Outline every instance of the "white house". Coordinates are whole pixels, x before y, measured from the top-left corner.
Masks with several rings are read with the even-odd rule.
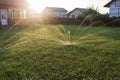
[[[68,13],[68,18],[76,18],[83,12],[87,10],[88,9],[82,8],[76,8],[74,9]]]
[[[112,0],[103,7],[109,7],[110,8],[109,11],[109,16],[112,17],[120,17],[120,0]]]
[[[67,10],[63,8],[53,7],[46,7],[42,12],[41,14],[43,15],[56,17],[61,18],[65,18],[67,13]]]

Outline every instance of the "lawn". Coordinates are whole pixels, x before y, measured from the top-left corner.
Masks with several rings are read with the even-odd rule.
[[[0,80],[119,80],[120,78],[120,28],[102,27],[87,27],[81,26],[83,27],[72,25],[33,25],[33,26],[22,28],[7,30],[0,30]]]

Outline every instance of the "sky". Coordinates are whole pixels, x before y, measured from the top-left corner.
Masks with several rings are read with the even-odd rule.
[[[105,13],[109,11],[109,9],[107,8],[102,7],[111,0],[28,0],[29,4],[30,2],[31,7],[35,9],[39,12],[43,12],[41,11],[46,7],[62,7],[68,10],[69,11],[70,11],[77,7],[78,8],[84,8],[93,7],[98,9],[100,13]]]

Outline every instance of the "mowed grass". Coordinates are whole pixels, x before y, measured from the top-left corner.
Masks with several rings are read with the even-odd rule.
[[[120,78],[120,28],[100,27],[81,27],[73,25],[35,25],[25,28],[21,29],[5,30],[0,30],[0,80],[119,80]]]

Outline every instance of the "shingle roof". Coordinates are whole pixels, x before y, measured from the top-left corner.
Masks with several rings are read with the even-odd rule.
[[[74,8],[77,9],[82,12],[83,12],[89,9],[81,8]]]
[[[0,0],[0,4],[4,5],[8,5],[21,6],[28,6],[30,4],[26,1],[28,0]]]
[[[117,0],[112,0],[105,5],[103,6],[106,7],[110,7],[111,3],[112,3]]]
[[[67,12],[67,10],[63,8],[53,7],[46,7],[43,11],[43,12],[47,11],[52,12]]]
[[[74,9],[68,13],[68,15],[75,11],[76,10],[80,10],[78,11],[83,12],[89,9],[83,8],[76,8]]]

